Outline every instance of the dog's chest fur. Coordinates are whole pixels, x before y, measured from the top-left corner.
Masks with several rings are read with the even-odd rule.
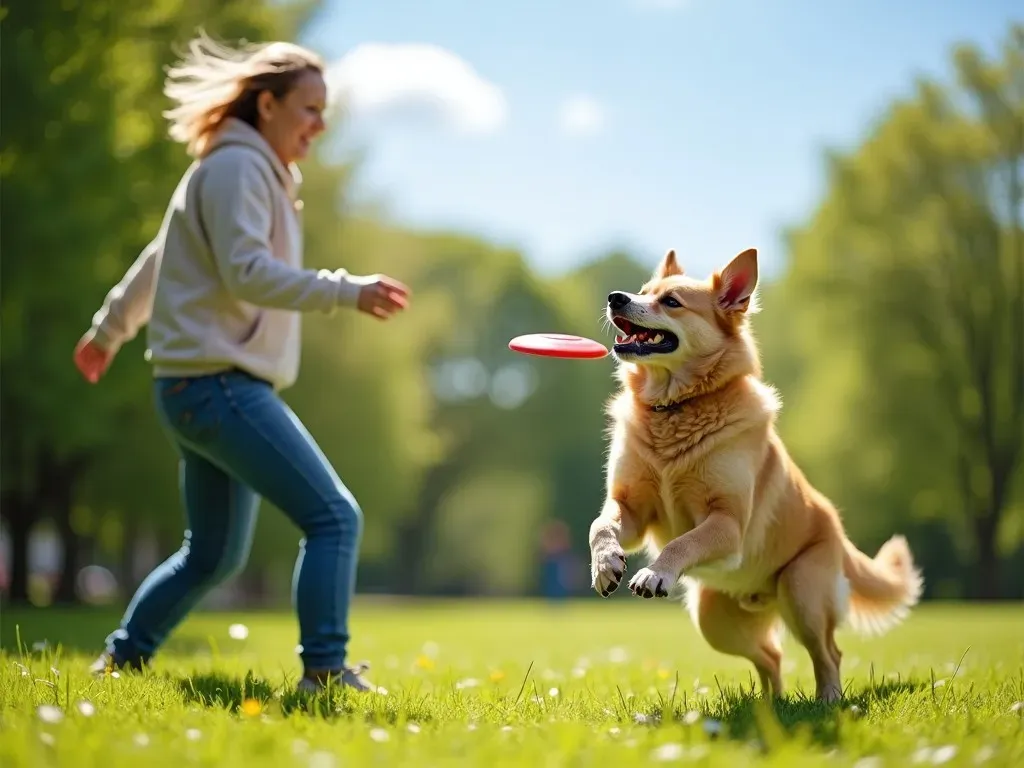
[[[648,467],[656,498],[651,499],[655,513],[647,528],[647,538],[653,551],[659,551],[670,541],[686,533],[704,521],[709,512],[709,501],[715,494],[714,478],[705,471],[708,457],[745,431],[767,424],[778,405],[773,391],[755,386],[731,392],[727,396],[706,398],[691,407],[683,406],[677,410],[650,414],[643,426],[632,430],[633,437],[638,438],[635,448],[643,457]],[[744,546],[745,554],[710,563],[695,569],[688,575],[716,589],[738,596],[748,596],[770,589],[758,557]]]
[[[673,539],[687,532],[702,522],[708,514],[708,500],[713,491],[705,470],[706,457],[735,431],[716,414],[702,408],[699,412],[680,411],[654,415],[643,434],[643,439],[637,447],[649,469],[649,475],[654,491],[651,503],[655,513],[648,526],[649,537],[659,549]]]

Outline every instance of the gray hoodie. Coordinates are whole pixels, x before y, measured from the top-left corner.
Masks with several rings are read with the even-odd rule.
[[[303,268],[298,169],[285,167],[258,131],[244,122],[231,118],[220,131],[207,154],[189,167],[170,200],[160,231],[108,295],[93,320],[96,343],[115,351],[148,322],[146,359],[153,363],[155,376],[196,376],[237,367],[266,380],[280,391],[294,383],[299,369],[300,313],[315,310],[330,314],[340,305],[355,306],[360,289],[373,278],[352,276],[345,270],[316,270]]]

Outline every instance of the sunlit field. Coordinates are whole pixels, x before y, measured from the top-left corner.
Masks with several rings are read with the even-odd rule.
[[[832,708],[815,704],[809,660],[792,640],[785,642],[787,697],[772,708],[760,707],[747,662],[717,655],[702,643],[678,604],[618,599],[555,605],[539,603],[362,601],[354,608],[352,661],[369,660],[371,679],[389,690],[386,696],[340,693],[303,699],[291,691],[298,674],[295,620],[288,614],[199,614],[182,626],[148,675],[121,674],[94,681],[85,672],[117,614],[55,610],[3,611],[0,686],[0,763],[4,766],[161,766],[191,764],[238,766],[447,765],[624,766],[666,761],[718,766],[769,765],[1024,765],[1024,610],[1020,607],[922,607],[901,627],[881,639],[863,640],[843,631],[845,702]]]

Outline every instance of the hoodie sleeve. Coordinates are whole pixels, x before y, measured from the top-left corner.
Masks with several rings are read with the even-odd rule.
[[[270,245],[273,199],[270,184],[247,149],[224,151],[209,159],[200,194],[200,212],[219,273],[229,292],[237,298],[258,306],[299,311],[320,311],[330,314],[338,305],[355,305],[361,288],[371,278],[351,276],[346,270],[328,270],[296,269],[275,258]]]
[[[155,283],[157,258],[160,249],[161,235],[148,244],[139,255],[120,281],[107,294],[101,308],[93,315],[92,328],[96,344],[115,353],[122,345],[135,337],[142,326],[149,321],[152,307],[153,288]]]

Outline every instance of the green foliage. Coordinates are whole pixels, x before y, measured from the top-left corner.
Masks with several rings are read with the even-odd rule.
[[[793,376],[783,393],[790,405],[785,424],[791,447],[816,480],[846,508],[852,531],[878,542],[894,528],[942,520],[964,563],[977,563],[974,590],[990,598],[1001,592],[998,561],[1020,546],[1006,531],[1019,532],[1024,511],[1024,203],[1024,26],[1011,31],[1001,60],[985,61],[970,47],[956,50],[957,84],[920,83],[913,97],[895,104],[859,149],[830,158],[830,189],[811,221],[793,235],[791,267],[777,290],[788,299],[790,347],[803,362],[795,367],[793,353],[777,361],[779,371]]]
[[[163,68],[201,23],[214,35],[262,37],[283,27],[274,10],[245,2],[163,0],[133,7],[99,0],[95,2],[18,3],[4,20],[5,58],[2,81],[5,102],[19,107],[1,111],[5,148],[0,173],[4,247],[0,296],[4,334],[0,344],[3,482],[8,499],[19,496],[42,516],[38,496],[56,465],[68,474],[78,500],[104,506],[130,506],[129,514],[155,520],[177,519],[171,454],[157,431],[148,395],[149,368],[142,359],[142,338],[126,346],[101,387],[89,388],[71,363],[71,351],[106,294],[157,230],[170,194],[188,162],[180,147],[167,141],[161,111],[168,106],[161,94]]]

